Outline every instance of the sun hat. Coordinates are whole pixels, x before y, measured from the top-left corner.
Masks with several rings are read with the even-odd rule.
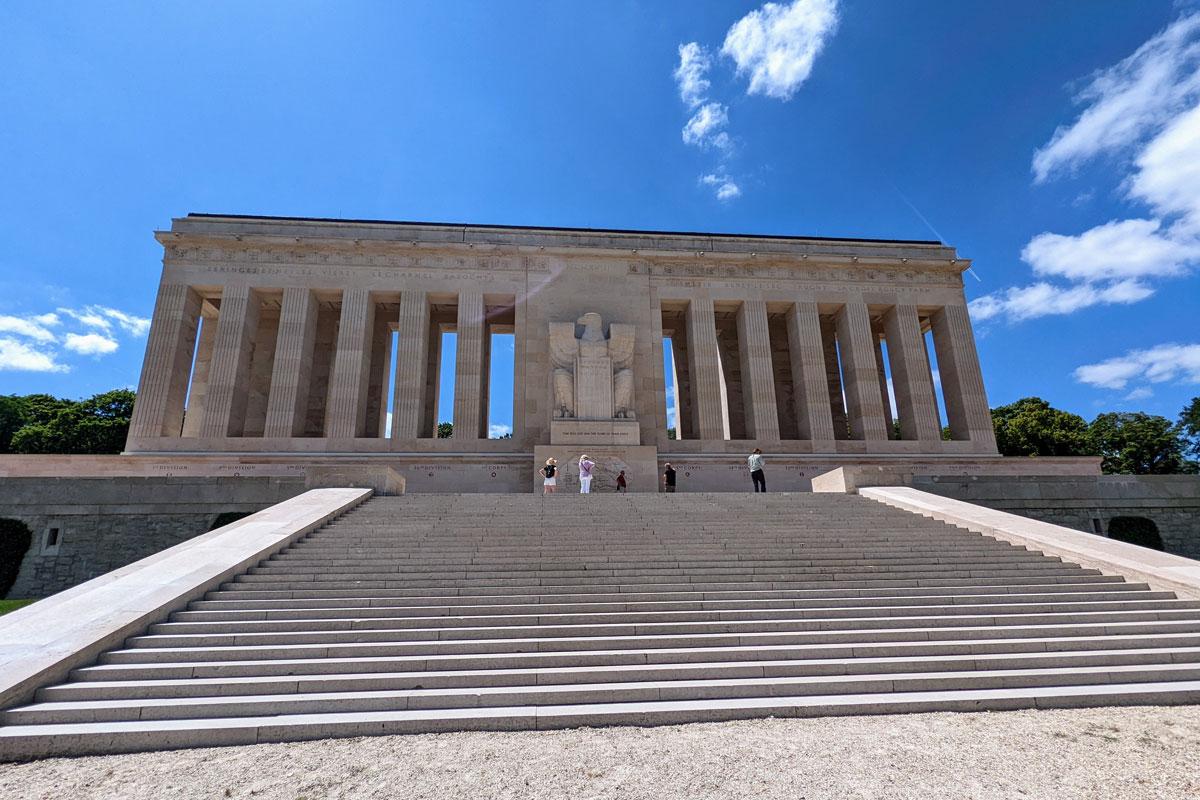
[[[555,464],[556,462],[557,461],[553,458],[548,458],[545,463],[548,465]]]

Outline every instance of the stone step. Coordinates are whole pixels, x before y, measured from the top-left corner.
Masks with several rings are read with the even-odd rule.
[[[278,715],[525,706],[732,699],[736,698],[917,692],[1191,681],[1200,685],[1200,663],[1169,664],[941,672],[904,672],[827,676],[775,676],[768,678],[712,678],[557,685],[476,686],[464,688],[283,693],[262,695],[41,702],[3,713],[4,724],[26,725]]]
[[[1167,664],[1194,664],[1200,661],[1200,649],[1181,647],[1067,652],[1040,652],[882,657],[739,661],[585,666],[562,666],[546,669],[533,668],[453,669],[433,671],[340,673],[139,680],[91,680],[46,687],[38,692],[38,702],[274,694],[336,691],[459,688],[476,686],[553,685],[605,682],[660,681],[709,678],[758,678],[873,674],[891,672],[945,672],[971,670],[1011,670]]]
[[[531,626],[541,625],[634,624],[682,623],[883,617],[1007,615],[1148,612],[1168,611],[1181,613],[1200,609],[1200,601],[1168,600],[1136,600],[1109,602],[1022,603],[939,605],[831,606],[807,608],[762,608],[648,611],[644,610],[528,613],[471,613],[455,607],[447,607],[444,614],[399,614],[393,609],[343,609],[322,615],[304,614],[288,619],[261,620],[235,617],[221,620],[203,620],[174,614],[170,621],[149,626],[150,635],[259,633],[266,632],[399,629],[437,627],[471,627],[480,625]]]
[[[9,726],[0,728],[0,749],[9,760],[161,749],[289,741],[320,738],[466,730],[528,730],[610,725],[648,725],[749,718],[1018,709],[1140,704],[1180,704],[1200,701],[1200,681],[884,693],[565,705],[283,715],[203,719]]]
[[[613,596],[636,598],[665,598],[682,594],[712,596],[753,592],[769,593],[856,589],[879,589],[894,590],[904,588],[957,588],[995,585],[995,581],[987,576],[974,575],[961,577],[903,578],[842,579],[835,582],[830,575],[819,580],[733,581],[714,583],[611,584],[582,592],[580,586],[539,586],[535,592],[526,587],[474,586],[401,587],[363,586],[356,582],[353,587],[331,588],[309,583],[298,589],[271,585],[254,585],[228,582],[209,595],[234,600],[251,600],[366,597],[383,598],[428,596],[493,597]],[[1074,586],[1083,583],[1123,585],[1121,576],[1101,575],[1097,570],[1079,570],[1062,574],[1050,574],[1044,571],[1028,575],[1003,575],[1004,583],[1016,587],[1065,585]]]
[[[1200,647],[1200,635],[1189,633],[1152,633],[1144,635],[1128,633],[1103,635],[1037,636],[1032,638],[893,641],[847,641],[831,643],[711,645],[700,647],[666,647],[643,649],[492,653],[483,660],[478,654],[336,657],[298,657],[229,661],[191,661],[131,664],[103,662],[71,672],[71,681],[149,680],[335,674],[349,672],[363,673],[479,669],[483,665],[490,669],[559,669],[571,667],[658,664],[699,664],[754,660],[836,659],[852,662],[862,658],[1005,654],[1107,650],[1136,650],[1159,647]]]
[[[612,602],[495,604],[459,603],[428,604],[384,603],[367,599],[320,602],[304,601],[268,601],[267,605],[250,601],[200,601],[191,605],[192,610],[174,612],[164,624],[263,621],[322,620],[396,618],[437,618],[463,615],[472,617],[612,614],[676,614],[722,612],[740,614],[762,610],[769,613],[785,612],[794,609],[826,609],[852,613],[854,609],[919,609],[929,607],[946,609],[944,613],[959,613],[956,609],[988,606],[998,609],[1019,605],[1032,609],[1059,606],[1095,610],[1106,608],[1144,608],[1141,604],[1163,602],[1186,607],[1199,601],[1176,600],[1170,592],[1136,592],[1119,592],[967,595],[961,596],[934,595],[863,597],[844,597],[798,600],[777,597],[754,600],[682,600],[635,603]]]
[[[211,646],[142,646],[108,651],[99,658],[101,664],[139,664],[196,661],[225,661],[318,658],[395,657],[472,654],[480,656],[518,652],[555,652],[601,649],[608,650],[674,648],[701,648],[758,645],[873,643],[905,641],[945,641],[959,639],[1017,639],[1047,637],[1200,633],[1200,619],[1111,622],[1074,622],[1010,625],[987,619],[983,625],[967,625],[956,617],[951,625],[932,626],[924,618],[907,627],[885,625],[893,620],[873,620],[863,627],[851,628],[839,619],[835,627],[774,631],[723,631],[719,632],[568,635],[504,636],[502,629],[478,638],[401,639],[397,632],[387,641]]]

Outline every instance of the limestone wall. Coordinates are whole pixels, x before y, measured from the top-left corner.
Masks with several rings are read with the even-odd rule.
[[[1143,517],[1155,522],[1167,552],[1192,558],[1200,558],[1200,476],[938,476],[916,475],[913,482],[914,488],[1086,532],[1107,535],[1110,521],[1117,516]]]
[[[0,478],[0,517],[18,518],[27,524],[33,533],[31,546],[22,561],[18,577],[8,596],[14,598],[44,597],[118,568],[208,531],[220,513],[257,511],[303,492],[304,477],[283,477],[210,477]]]

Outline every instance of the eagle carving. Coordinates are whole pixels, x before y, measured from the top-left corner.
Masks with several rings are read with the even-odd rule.
[[[550,353],[553,366],[554,418],[574,418],[581,415],[585,418],[603,417],[629,419],[636,418],[633,406],[633,370],[635,326],[630,324],[611,323],[607,339],[604,334],[601,315],[590,311],[574,322],[550,322]],[[577,338],[576,330],[581,324],[584,331]]]

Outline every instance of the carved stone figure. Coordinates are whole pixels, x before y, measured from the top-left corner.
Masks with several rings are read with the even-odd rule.
[[[550,352],[553,365],[554,418],[605,419],[633,419],[633,364],[635,337],[635,325],[611,323],[607,339],[603,331],[601,315],[590,311],[574,322],[550,322]],[[581,336],[576,337],[576,329],[580,324],[584,328]]]

